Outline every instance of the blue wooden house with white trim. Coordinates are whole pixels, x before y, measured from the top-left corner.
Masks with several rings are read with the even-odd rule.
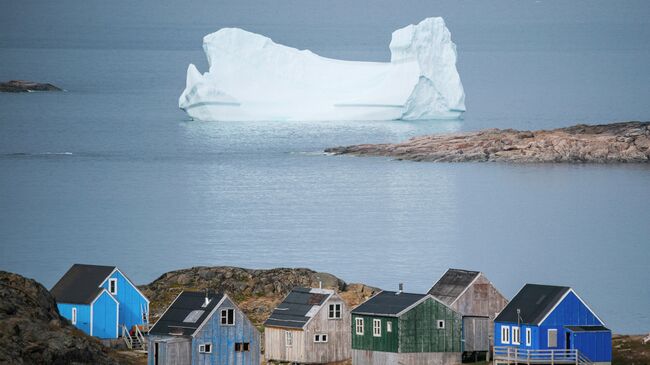
[[[597,315],[578,295],[574,290],[568,287],[531,284],[526,284],[495,319],[495,353],[494,359],[496,363],[517,361],[526,363],[528,359],[553,358],[553,363],[596,363],[607,364],[611,363],[612,351],[611,332]]]
[[[134,326],[140,326],[148,324],[149,306],[149,301],[131,281],[116,266],[109,266],[74,264],[50,290],[57,302],[57,306],[61,315],[71,321],[75,326],[89,335],[105,339],[119,338],[123,327],[130,331]]]
[[[259,365],[261,360],[261,334],[248,318],[226,294],[183,291],[175,299],[151,329],[148,338],[148,365],[173,365],[177,364],[206,365]]]

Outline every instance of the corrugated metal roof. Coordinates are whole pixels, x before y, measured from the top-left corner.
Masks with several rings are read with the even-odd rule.
[[[354,314],[376,315],[389,316],[396,316],[401,312],[428,295],[426,294],[404,293],[405,292],[400,293],[392,291],[382,291],[357,307],[351,312]]]
[[[321,307],[330,296],[334,294],[333,290],[322,289],[302,288],[294,288],[274,310],[264,324],[266,326],[271,326],[293,328],[303,328],[306,323],[319,311]]]
[[[595,332],[610,331],[609,329],[604,326],[600,325],[596,325],[592,326],[565,326],[565,328],[570,330],[574,332]]]
[[[216,307],[223,297],[223,293],[208,293],[209,302],[207,306],[204,306],[206,296],[205,292],[197,292],[183,291],[174,301],[152,328],[149,333],[157,335],[169,335],[188,336],[192,335],[207,318],[213,309]]]
[[[481,272],[458,269],[449,269],[434,285],[429,291],[428,294],[430,294],[444,303],[450,306],[475,279]]]
[[[74,264],[53,287],[50,291],[58,303],[85,304],[90,304],[102,290],[99,286],[114,270],[116,266],[107,266],[78,264]]]
[[[496,318],[494,322],[507,322],[537,325],[544,317],[570,289],[569,287],[532,284],[526,284],[519,292],[509,303]],[[517,309],[521,311],[518,319]]]

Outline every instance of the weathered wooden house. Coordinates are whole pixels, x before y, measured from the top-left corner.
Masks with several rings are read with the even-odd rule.
[[[226,294],[183,291],[176,298],[150,330],[148,338],[148,365],[155,365],[259,365],[261,360],[261,335],[257,329],[231,299]]]
[[[345,302],[333,290],[308,288],[294,288],[274,310],[265,323],[265,358],[270,361],[274,361],[307,364],[331,363],[350,359],[350,312]]]
[[[565,363],[577,364],[594,363],[611,364],[612,345],[611,331],[605,327],[604,323],[580,297],[570,287],[530,284],[526,284],[495,319],[495,339],[494,362],[501,363],[527,362],[532,359],[537,363],[545,362],[558,364]]]
[[[135,326],[140,326],[148,323],[149,301],[131,281],[116,266],[107,266],[74,264],[52,288],[51,292],[57,302],[57,306],[62,316],[70,320],[72,324],[89,335],[105,339],[111,339],[118,338],[125,331],[129,331]]]
[[[464,359],[480,359],[489,356],[491,349],[494,345],[493,332],[495,316],[508,304],[508,301],[482,272],[457,269],[449,269],[433,286],[428,293],[452,308],[463,316],[463,335],[462,348]]]
[[[359,306],[352,310],[352,364],[357,365],[384,365],[403,364],[418,365],[423,364],[448,365],[461,363],[461,315],[442,302],[428,294],[405,293],[401,291],[396,292],[390,291],[382,291]]]

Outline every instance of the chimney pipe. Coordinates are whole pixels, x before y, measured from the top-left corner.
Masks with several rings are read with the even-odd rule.
[[[402,293],[403,291],[403,283],[399,283],[399,289],[397,293],[398,295]]]
[[[319,289],[322,289],[322,281],[319,281]]]
[[[205,292],[205,296],[204,303],[203,307],[206,307],[209,303],[210,301],[208,295],[208,290],[206,287]]]

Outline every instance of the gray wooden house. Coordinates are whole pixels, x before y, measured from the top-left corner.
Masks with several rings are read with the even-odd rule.
[[[463,316],[463,355],[466,360],[488,357],[494,344],[493,334],[494,320],[497,314],[508,304],[508,300],[503,296],[482,272],[457,269],[449,269],[433,286],[428,293],[452,308]]]
[[[265,323],[265,358],[270,361],[286,362],[304,364],[314,364],[336,362],[350,359],[350,312],[344,301],[333,290],[306,288],[294,288],[274,310]]]
[[[148,340],[149,348],[147,365],[259,365],[261,361],[261,335],[257,329],[231,299],[225,294],[218,293],[214,294],[184,291],[178,295],[149,332]]]
[[[390,291],[382,291],[352,310],[352,365],[393,365],[398,364],[421,365],[451,365],[461,363],[461,315],[442,302],[428,294],[405,293],[401,291],[396,292]]]

